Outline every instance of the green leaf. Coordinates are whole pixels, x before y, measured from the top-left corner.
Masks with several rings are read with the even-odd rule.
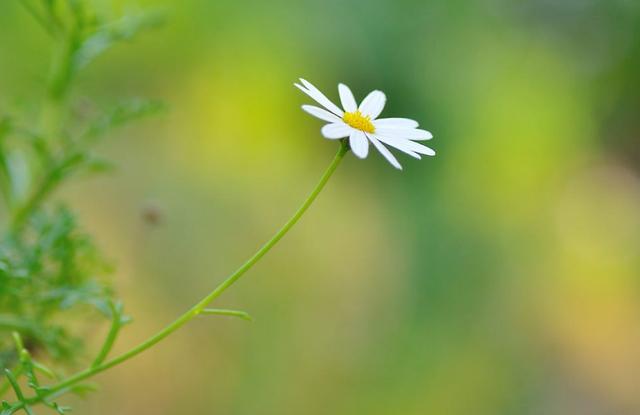
[[[140,32],[144,30],[156,27],[164,21],[164,14],[157,11],[152,11],[133,15],[126,15],[118,20],[105,25],[97,29],[95,33],[87,38],[82,44],[74,55],[73,64],[74,71],[82,69],[99,56],[121,41],[130,39]]]
[[[199,313],[206,315],[218,315],[236,317],[252,322],[253,318],[246,312],[242,311],[225,309],[204,309]]]
[[[100,389],[98,387],[95,383],[82,383],[80,384],[76,384],[69,388],[69,391],[74,394],[82,398],[86,397],[89,393],[91,393],[95,392]]]
[[[95,156],[91,156],[85,163],[85,168],[89,173],[96,174],[100,174],[108,172],[115,170],[115,164],[111,161],[107,159]]]
[[[156,114],[166,109],[166,104],[155,100],[133,99],[122,102],[113,107],[91,123],[82,135],[83,138],[87,140],[94,139],[105,134],[115,128],[123,126],[138,119]]]

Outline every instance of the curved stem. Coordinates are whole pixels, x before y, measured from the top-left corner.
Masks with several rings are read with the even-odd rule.
[[[106,359],[112,348],[116,340],[120,330],[123,324],[121,312],[121,308],[115,305],[114,302],[110,300],[108,304],[111,314],[112,322],[106,338],[98,354],[90,367],[97,367]]]
[[[312,192],[295,213],[270,240],[265,243],[252,257],[194,306],[156,334],[132,349],[110,360],[93,367],[83,370],[53,386],[49,387],[46,392],[25,402],[29,403],[36,403],[68,388],[79,382],[124,362],[150,348],[180,328],[195,317],[202,313],[211,302],[218,297],[261,259],[300,219],[320,193],[349,149],[347,142],[342,141],[338,152]]]

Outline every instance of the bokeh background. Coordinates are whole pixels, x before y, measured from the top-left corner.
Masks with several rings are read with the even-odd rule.
[[[299,76],[307,77],[337,102],[337,82],[349,84],[359,100],[373,88],[388,93],[385,115],[413,117],[434,134],[438,156],[421,161],[399,156],[406,170],[398,173],[374,151],[365,162],[349,156],[304,220],[241,282],[221,298],[217,305],[248,310],[256,322],[211,317],[200,319],[140,357],[97,378],[103,390],[76,404],[76,413],[107,414],[459,414],[630,415],[640,413],[640,7],[636,0],[400,0],[254,1],[167,0],[137,2],[138,6],[163,8],[167,23],[102,56],[81,76],[76,92],[107,103],[124,96],[161,98],[171,108],[166,113],[116,133],[100,150],[119,165],[115,174],[75,182],[56,198],[69,200],[117,268],[116,286],[135,322],[126,329],[117,349],[124,350],[163,326],[230,273],[283,223],[306,195],[334,154],[336,144],[320,138],[320,123],[299,109],[311,101],[291,85]],[[49,40],[14,1],[0,3],[0,95],[27,100],[41,87]],[[108,328],[103,324],[87,335],[98,342]],[[135,6],[123,0],[118,9]]]

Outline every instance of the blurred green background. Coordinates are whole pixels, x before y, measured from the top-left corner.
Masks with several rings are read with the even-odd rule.
[[[75,93],[108,102],[121,97],[149,96],[170,104],[169,112],[117,133],[101,150],[119,165],[115,174],[74,182],[56,197],[70,201],[118,269],[116,286],[135,322],[125,330],[118,351],[144,339],[187,308],[249,256],[297,207],[335,153],[335,143],[320,138],[320,123],[299,109],[310,100],[291,85],[304,76],[337,102],[337,82],[347,82],[360,100],[373,88],[387,92],[386,116],[409,116],[434,133],[437,156],[420,161],[400,156],[405,171],[397,172],[374,151],[365,162],[349,156],[303,221],[217,305],[248,310],[257,320],[252,324],[221,318],[202,318],[143,355],[98,377],[103,390],[76,404],[75,413],[108,414],[466,414],[623,415],[640,414],[640,3],[634,0],[459,0],[261,1],[163,0],[137,3],[166,10],[167,24],[103,55],[81,77]],[[48,38],[13,0],[0,3],[0,98],[5,106],[27,101],[41,88],[48,59]],[[87,334],[97,344],[109,327],[102,325]],[[159,214],[156,226],[143,218]]]

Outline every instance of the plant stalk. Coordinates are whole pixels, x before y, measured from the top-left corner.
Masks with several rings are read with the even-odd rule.
[[[349,149],[347,141],[343,140],[337,153],[314,189],[290,219],[250,258],[244,264],[228,277],[206,296],[178,318],[154,335],[137,346],[112,359],[79,372],[52,386],[38,396],[26,400],[26,404],[34,404],[65,390],[82,381],[128,360],[150,348],[164,339],[203,312],[208,305],[237,281],[275,246],[300,219],[319,195]]]

